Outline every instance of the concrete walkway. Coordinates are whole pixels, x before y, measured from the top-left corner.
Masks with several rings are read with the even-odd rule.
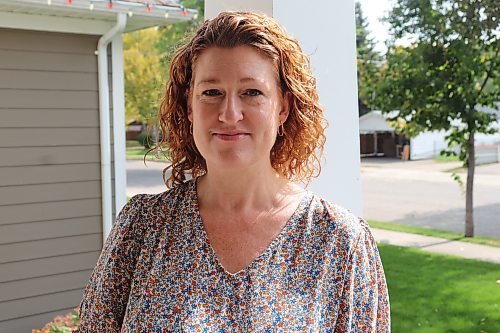
[[[427,251],[443,254],[458,256],[469,259],[475,259],[500,264],[500,248],[493,247],[465,242],[449,240],[445,239],[420,235],[372,228],[373,235],[376,241],[381,243],[421,249]]]

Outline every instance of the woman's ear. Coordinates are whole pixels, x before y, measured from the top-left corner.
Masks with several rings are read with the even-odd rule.
[[[287,119],[289,115],[290,111],[291,99],[291,95],[289,91],[286,91],[283,95],[281,110],[279,116],[280,123],[284,123]]]

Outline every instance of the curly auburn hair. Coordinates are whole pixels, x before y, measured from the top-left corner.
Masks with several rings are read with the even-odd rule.
[[[195,177],[205,174],[207,170],[206,162],[197,149],[190,128],[190,122],[188,118],[188,99],[192,82],[193,66],[202,52],[211,47],[230,48],[245,45],[255,48],[271,60],[278,75],[282,94],[288,96],[290,108],[288,117],[284,124],[284,136],[278,136],[270,154],[271,165],[281,175],[291,180],[308,183],[310,179],[319,175],[321,169],[320,159],[325,141],[324,129],[326,122],[323,116],[323,110],[319,103],[315,78],[312,74],[309,59],[303,52],[297,40],[287,35],[278,23],[266,15],[249,12],[222,12],[217,17],[205,21],[189,42],[177,49],[171,58],[169,78],[158,116],[161,132],[161,139],[156,148],[164,147],[171,160],[171,165],[163,171],[165,183],[170,188],[183,183],[188,173]],[[166,180],[166,170],[172,169],[171,176]]]

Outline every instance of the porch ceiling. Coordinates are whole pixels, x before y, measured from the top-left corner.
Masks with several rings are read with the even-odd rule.
[[[49,6],[49,1],[45,0],[0,0],[0,12],[19,14],[24,14],[48,17],[77,18],[92,21],[116,22],[116,13],[125,13],[129,15],[125,32],[137,30],[154,26],[160,26],[193,19],[197,14],[197,10],[187,9],[183,16],[183,8],[175,1],[147,1],[152,8],[149,12],[146,7],[146,1],[120,1],[114,0],[112,3],[112,8],[108,8],[109,1],[105,0],[73,0],[71,5],[67,0],[51,0]]]

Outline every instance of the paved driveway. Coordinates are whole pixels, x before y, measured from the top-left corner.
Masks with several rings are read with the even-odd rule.
[[[464,232],[465,198],[456,182],[452,179],[449,173],[442,171],[459,165],[456,163],[437,163],[433,161],[418,161],[402,162],[398,160],[374,159],[369,158],[362,161],[362,178],[364,217],[369,219],[450,230],[460,232]],[[476,234],[490,236],[500,239],[500,164],[492,164],[477,167],[474,188],[474,206],[475,228]],[[465,184],[466,174],[460,174]]]
[[[418,161],[402,162],[398,160],[376,159],[362,159],[362,179],[364,214],[364,218],[376,220],[444,229],[460,232],[464,231],[465,198],[456,182],[450,178],[450,174],[441,171],[457,165],[457,163],[436,163],[432,161]],[[477,167],[475,182],[475,212],[476,234],[496,237],[500,239],[500,163]],[[167,189],[162,180],[162,171],[166,164],[157,162],[148,162],[146,167],[142,161],[127,160],[127,194],[132,195],[140,193],[160,193]]]
[[[162,171],[167,165],[166,163],[158,162],[146,162],[146,166],[143,161],[135,160],[127,160],[126,164],[127,170],[127,195],[132,196],[136,194],[149,193],[156,194],[167,190],[166,186],[163,182]]]

